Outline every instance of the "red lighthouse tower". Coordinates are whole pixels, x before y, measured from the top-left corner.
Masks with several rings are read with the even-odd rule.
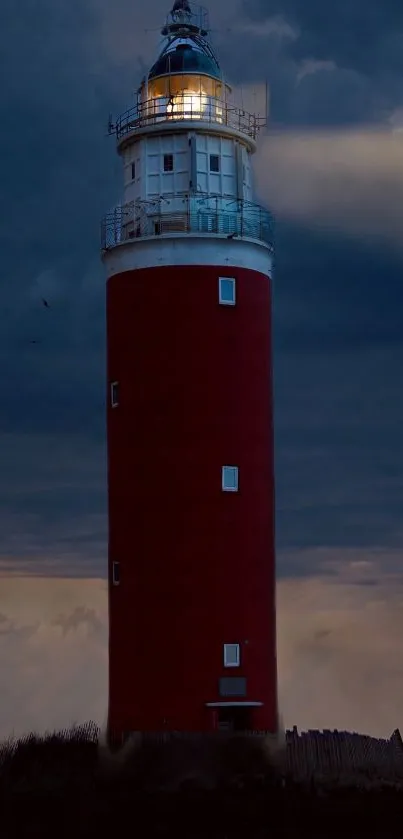
[[[225,728],[276,733],[278,725],[277,699],[271,307],[272,230],[269,212],[253,203],[251,160],[261,119],[235,107],[209,41],[206,10],[177,0],[162,30],[166,44],[139,89],[135,106],[111,125],[124,167],[124,199],[102,222],[102,250],[107,273],[108,479],[109,501],[109,732],[122,738],[132,732],[204,732]]]

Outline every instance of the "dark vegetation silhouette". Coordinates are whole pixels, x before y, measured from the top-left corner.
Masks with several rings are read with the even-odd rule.
[[[390,738],[390,760],[383,763],[386,777],[365,766],[353,777],[350,770],[344,777],[339,763],[336,774],[325,773],[323,767],[330,766],[328,753],[325,761],[316,761],[320,771],[314,771],[307,757],[309,750],[300,738],[302,760],[298,763],[295,730],[287,733],[286,752],[271,757],[261,746],[261,738],[248,736],[148,738],[140,745],[133,741],[115,754],[108,750],[96,724],[89,724],[42,737],[32,735],[22,740],[9,741],[0,746],[0,839],[19,837],[61,838],[141,836],[150,839],[157,837],[221,839],[261,839],[272,836],[302,837],[381,837],[402,836],[403,798],[403,772],[400,768],[398,731]],[[316,755],[320,738],[313,731]],[[341,732],[340,742],[346,741],[346,732]]]

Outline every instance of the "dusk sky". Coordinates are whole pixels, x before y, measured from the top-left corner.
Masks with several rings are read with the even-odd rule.
[[[270,88],[270,129],[261,136],[255,169],[257,199],[272,209],[276,218],[274,314],[278,611],[280,706],[287,726],[348,728],[386,736],[403,723],[403,344],[403,8],[401,0],[345,0],[325,4],[316,0],[221,0],[209,6],[212,40],[226,75],[253,109],[266,78]],[[0,54],[2,130],[0,136],[1,240],[0,561],[0,735],[105,718],[107,669],[105,375],[105,278],[99,252],[100,219],[121,197],[123,179],[113,137],[107,138],[107,121],[133,104],[133,92],[159,52],[159,28],[170,8],[167,0],[144,4],[126,0],[3,0],[0,11]]]

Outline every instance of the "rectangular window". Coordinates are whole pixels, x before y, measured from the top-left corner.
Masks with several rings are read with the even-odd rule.
[[[215,154],[210,154],[210,172],[215,173],[219,173],[220,171],[220,159],[219,155]]]
[[[118,406],[119,402],[119,385],[118,381],[113,381],[115,382],[112,382],[110,387],[111,399],[111,407],[114,408]]]
[[[174,165],[173,154],[164,154],[164,171],[167,172],[172,172],[174,168]]]
[[[135,180],[136,174],[136,166],[135,162],[132,162],[131,165],[131,179],[134,180]]]
[[[236,301],[236,282],[234,278],[223,277],[219,277],[219,303],[222,305],[235,305]]]
[[[222,697],[246,697],[246,677],[222,677],[219,681],[219,695]]]
[[[240,667],[240,645],[237,643],[224,643],[224,667]]]
[[[120,583],[120,563],[118,562],[113,562],[112,567],[112,577],[113,585],[119,585]]]
[[[222,466],[222,490],[227,491],[238,492],[238,467],[234,466]]]

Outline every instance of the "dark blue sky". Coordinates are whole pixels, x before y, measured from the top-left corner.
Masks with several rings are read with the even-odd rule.
[[[317,573],[314,546],[343,549],[400,548],[403,541],[403,398],[400,384],[403,361],[403,250],[400,245],[403,217],[403,134],[387,137],[393,126],[403,122],[403,5],[395,0],[343,0],[331,5],[312,0],[255,0],[236,7],[225,0],[209,10],[214,41],[227,76],[237,85],[270,81],[272,136],[265,137],[257,164],[258,195],[277,213],[277,236],[274,320],[279,576]],[[105,279],[99,257],[99,219],[120,196],[122,178],[113,139],[105,137],[108,114],[125,110],[145,68],[153,63],[159,46],[157,28],[168,8],[161,0],[148,9],[127,0],[83,0],[3,1],[0,13],[0,55],[2,132],[0,138],[0,181],[2,189],[0,300],[1,304],[0,499],[1,554],[3,567],[42,568],[47,573],[103,574],[106,569],[106,483],[104,395],[105,357]],[[312,131],[302,147],[297,132]],[[51,309],[42,307],[41,297],[49,299]]]

